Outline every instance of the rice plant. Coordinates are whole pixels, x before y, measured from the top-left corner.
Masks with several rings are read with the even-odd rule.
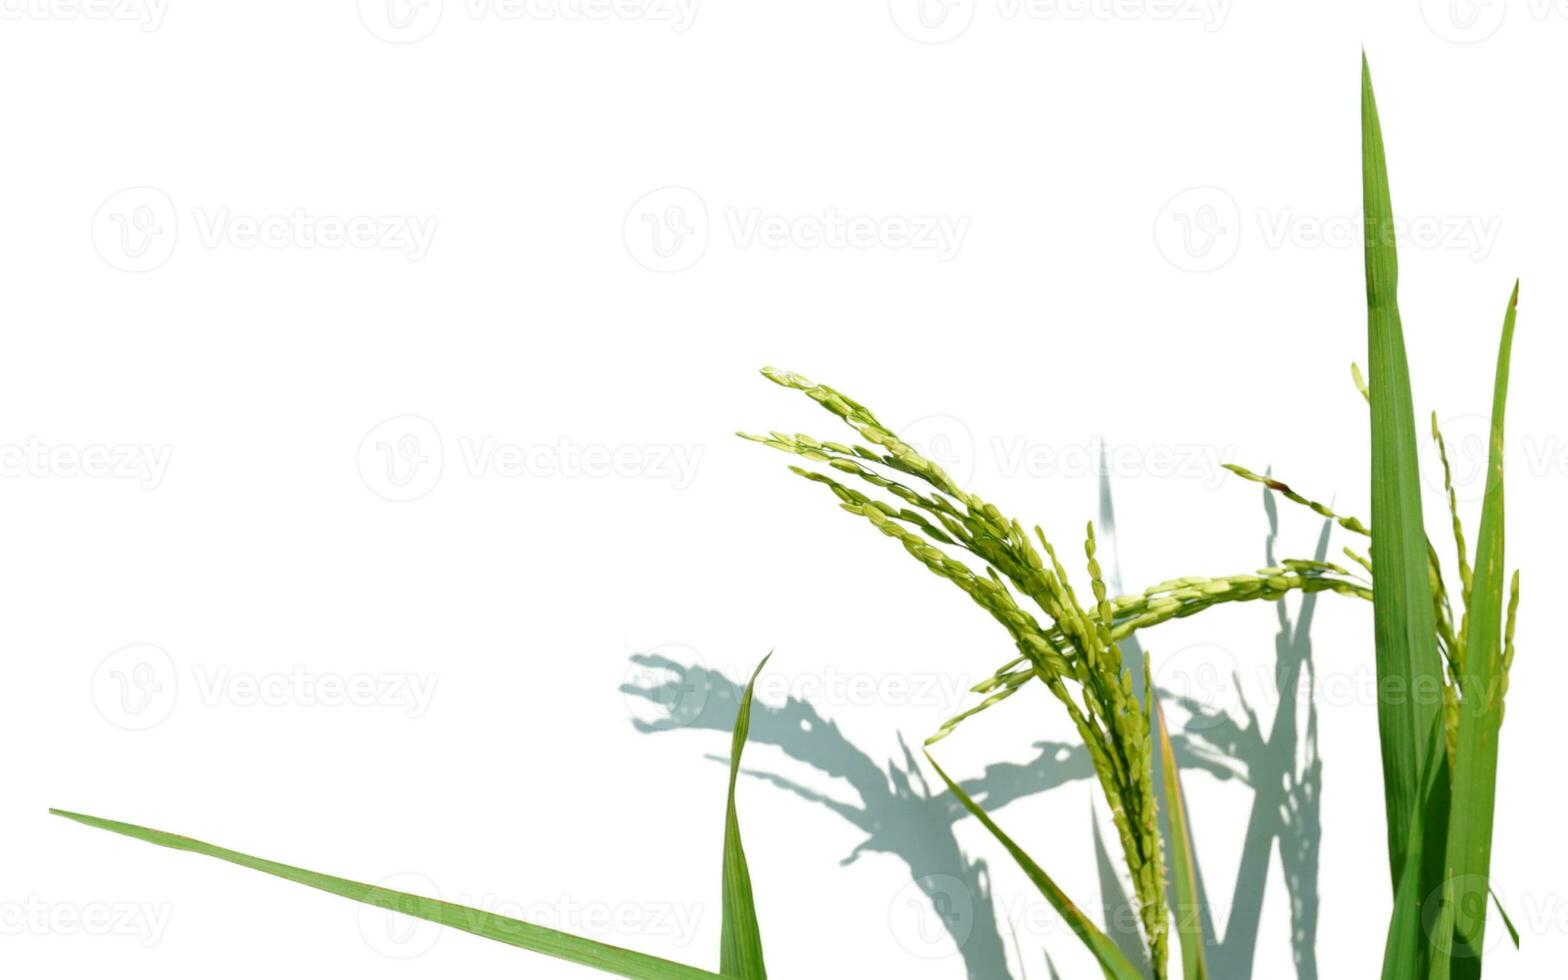
[[[1084,544],[1093,603],[1080,604],[1050,541],[1038,526],[1031,535],[984,500],[955,486],[948,476],[846,395],[787,372],[764,369],[771,381],[801,391],[847,423],[870,447],[780,433],[747,437],[831,468],[884,493],[879,500],[819,470],[791,467],[797,474],[828,487],[845,510],[866,519],[935,573],[961,587],[1008,630],[1021,655],[976,689],[989,697],[942,728],[931,740],[1039,678],[1065,708],[1088,748],[1122,840],[1124,864],[1133,882],[1153,974],[1166,977],[1167,931],[1164,873],[1152,785],[1152,753],[1170,751],[1157,705],[1132,705],[1130,673],[1117,656],[1114,640],[1135,630],[1228,601],[1275,597],[1293,588],[1334,591],[1372,599],[1389,857],[1394,901],[1384,962],[1384,977],[1480,977],[1486,916],[1498,744],[1518,600],[1516,573],[1503,619],[1503,421],[1518,285],[1506,306],[1496,374],[1488,477],[1474,562],[1469,560],[1442,437],[1434,419],[1459,564],[1461,613],[1456,614],[1435,548],[1424,532],[1412,396],[1397,301],[1397,260],[1383,143],[1368,66],[1363,58],[1362,119],[1369,380],[1355,375],[1371,407],[1372,519],[1377,548],[1346,553],[1373,580],[1370,590],[1337,565],[1302,561],[1226,579],[1183,579],[1111,602],[1099,575],[1092,524]],[[938,773],[1008,849],[1112,976],[1136,975],[1133,965],[1089,923],[1050,879],[936,767]],[[1168,763],[1173,892],[1183,904],[1196,899],[1174,759]],[[1234,466],[1236,472],[1362,536],[1372,536],[1366,524],[1301,495],[1283,483]],[[1205,976],[1201,936],[1182,932],[1184,977]],[[1422,922],[1423,906],[1438,898],[1436,922]],[[985,565],[978,574],[954,554],[963,551]],[[1017,595],[1032,600],[1034,613],[1020,606]]]
[[[1138,596],[1110,599],[1102,577],[1093,525],[1086,527],[1083,549],[1092,602],[1081,602],[1050,538],[1038,525],[1029,531],[986,500],[957,486],[945,471],[883,425],[869,408],[831,388],[770,367],[763,374],[781,386],[802,392],[849,426],[864,442],[847,444],[800,434],[741,435],[846,475],[880,495],[875,497],[822,470],[793,466],[791,471],[830,490],[843,510],[866,520],[935,574],[957,585],[1004,627],[1021,656],[980,689],[989,695],[981,704],[943,726],[927,743],[938,741],[964,719],[1010,696],[1031,678],[1041,681],[1065,710],[1088,751],[1120,840],[1123,862],[1132,884],[1149,964],[1156,979],[1167,976],[1170,913],[1154,776],[1155,751],[1169,753],[1169,740],[1147,684],[1141,704],[1117,643],[1138,630],[1229,602],[1277,599],[1292,590],[1331,590],[1370,597],[1370,591],[1339,565],[1292,559],[1280,566],[1221,578],[1191,577],[1155,585]],[[1079,909],[933,762],[933,766],[954,793],[1014,854],[1051,903],[1114,977],[1138,977],[1141,971]],[[1172,850],[1183,960],[1202,977],[1202,941],[1196,930],[1196,892],[1184,833]],[[1173,784],[1164,795],[1173,802],[1172,826],[1185,827],[1173,804],[1181,798]],[[961,552],[984,566],[979,573],[958,556]],[[1174,760],[1164,771],[1174,780]]]
[[[1451,588],[1422,519],[1414,410],[1397,301],[1397,260],[1383,143],[1369,74],[1363,60],[1362,143],[1368,319],[1368,374],[1354,374],[1370,409],[1371,525],[1308,498],[1281,481],[1235,466],[1236,473],[1368,540],[1365,550],[1345,549],[1354,569],[1312,558],[1232,575],[1173,579],[1130,596],[1111,596],[1102,574],[1093,524],[1084,531],[1078,586],[1045,530],[1022,523],[962,487],[849,396],[786,371],[764,369],[767,379],[810,397],[859,437],[847,442],[777,432],[746,437],[801,459],[791,470],[828,491],[842,508],[892,539],[925,568],[964,591],[1004,629],[1017,655],[976,688],[978,703],[944,724],[928,739],[928,762],[955,797],[992,834],[1114,980],[1170,977],[1172,918],[1183,979],[1208,978],[1191,839],[1179,773],[1153,683],[1139,697],[1119,644],[1139,631],[1236,602],[1277,600],[1291,593],[1330,592],[1371,601],[1392,908],[1382,963],[1383,978],[1480,978],[1482,965],[1500,732],[1518,608],[1518,575],[1505,576],[1503,528],[1503,420],[1518,289],[1506,305],[1495,381],[1487,484],[1473,558],[1468,551],[1440,433],[1432,423],[1444,470],[1459,577]],[[1138,963],[1097,927],[1054,879],[930,758],[930,746],[1034,680],[1044,685],[1076,729],[1110,812],[1138,914],[1144,958]],[[721,945],[717,973],[465,907],[293,867],[145,827],[57,810],[52,812],[97,828],[234,863],[349,898],[626,977],[762,979],[767,971],[736,807],[737,774],[749,724],[754,675],[741,700],[732,735],[723,853]]]

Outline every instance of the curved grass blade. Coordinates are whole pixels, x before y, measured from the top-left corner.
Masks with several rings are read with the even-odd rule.
[[[1491,891],[1491,896],[1496,909],[1502,921],[1508,932],[1513,945],[1516,950],[1521,948],[1520,936],[1518,931],[1501,902],[1495,891]]]
[[[948,788],[969,812],[1001,843],[1047,900],[1095,957],[1110,980],[1141,980],[1141,974],[1108,936],[1097,927],[1067,896],[1035,861],[1005,834],[979,805],[945,773],[927,752],[927,759]]]
[[[1368,66],[1363,55],[1362,92],[1362,146],[1372,463],[1371,524],[1374,534],[1374,625],[1379,693],[1378,706],[1391,877],[1396,889],[1401,881],[1409,843],[1410,817],[1418,802],[1420,777],[1426,767],[1427,735],[1440,711],[1443,669],[1436,641],[1436,619],[1422,512],[1416,431],[1405,346],[1397,303],[1397,263],[1393,217],[1382,134]]]
[[[1452,976],[1469,980],[1480,977],[1486,918],[1504,683],[1503,651],[1505,570],[1504,554],[1503,436],[1507,389],[1518,294],[1517,282],[1506,309],[1496,369],[1487,477],[1473,573],[1474,578],[1464,648],[1462,692],[1446,870],[1453,892],[1451,906],[1445,907],[1442,921],[1453,918]]]
[[[758,664],[744,692],[733,730],[724,844],[722,898],[721,961],[720,970],[723,975],[741,980],[765,980],[766,976],[760,932],[754,906],[752,884],[740,834],[735,796],[742,753],[747,738],[755,681],[770,657],[771,653]]]
[[[1186,806],[1177,763],[1162,710],[1154,698],[1153,707],[1162,765],[1170,833],[1168,844],[1175,899],[1173,907],[1179,940],[1185,980],[1206,980],[1209,976],[1205,959],[1200,898],[1198,889],[1193,845],[1186,815]]]
[[[187,851],[249,868],[359,902],[427,920],[465,932],[635,980],[722,980],[718,974],[481,910],[294,867],[181,836],[126,823],[51,808],[50,812],[86,825],[177,850]]]

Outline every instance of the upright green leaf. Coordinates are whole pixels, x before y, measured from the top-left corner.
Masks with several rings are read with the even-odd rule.
[[[741,980],[765,980],[766,976],[760,932],[754,906],[752,886],[739,828],[735,795],[742,753],[747,738],[755,681],[770,657],[771,652],[757,667],[744,692],[733,731],[724,845],[722,904],[721,955],[720,971],[723,975]]]
[[[1171,874],[1176,899],[1174,907],[1185,980],[1205,980],[1209,977],[1205,958],[1201,911],[1192,838],[1186,815],[1186,806],[1177,763],[1163,713],[1156,697],[1153,712],[1156,723],[1170,831],[1169,846]]]
[[[1504,536],[1503,447],[1505,406],[1518,294],[1516,283],[1505,313],[1496,370],[1486,485],[1478,536],[1461,687],[1460,719],[1447,853],[1447,882],[1453,895],[1445,905],[1443,923],[1452,920],[1452,976],[1466,980],[1480,977],[1485,928],[1504,683],[1503,646]],[[1442,946],[1449,941],[1445,934],[1435,937]]]
[[[722,980],[718,974],[477,909],[311,871],[252,856],[189,838],[122,822],[53,809],[49,812],[91,826],[173,849],[192,852],[259,871],[372,906],[382,908],[634,980]]]
[[[1141,974],[1108,936],[1096,926],[1035,861],[1003,832],[984,810],[938,765],[928,752],[927,759],[948,788],[961,803],[1002,845],[1096,959],[1110,980],[1142,980]]]
[[[1440,710],[1443,679],[1423,522],[1416,431],[1405,346],[1397,303],[1397,259],[1383,140],[1368,67],[1363,56],[1362,142],[1372,464],[1371,523],[1374,539],[1374,623],[1379,690],[1378,705],[1391,876],[1395,887],[1400,883],[1409,842],[1410,816],[1418,803],[1428,735]]]
[[[1381,980],[1434,980],[1428,973],[1433,947],[1428,938],[1428,877],[1422,871],[1435,863],[1434,855],[1443,854],[1445,842],[1442,838],[1430,839],[1426,833],[1425,814],[1447,808],[1448,783],[1443,777],[1448,758],[1442,750],[1443,726],[1435,719],[1425,744],[1427,749],[1420,784],[1422,804],[1407,814],[1407,835],[1411,858],[1404,866],[1395,894],[1394,910],[1388,927]]]

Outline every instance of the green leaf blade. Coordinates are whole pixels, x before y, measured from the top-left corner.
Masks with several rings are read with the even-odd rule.
[[[1436,937],[1445,946],[1451,939],[1452,976],[1466,980],[1480,977],[1485,933],[1504,683],[1503,648],[1505,582],[1503,462],[1504,418],[1518,295],[1517,282],[1505,313],[1496,370],[1486,486],[1476,548],[1472,596],[1465,641],[1465,657],[1447,858],[1447,885],[1451,883],[1451,908],[1445,909],[1444,923],[1452,918],[1452,935]]]
[[[50,813],[93,827],[173,849],[190,852],[252,869],[365,904],[398,912],[482,937],[635,980],[724,980],[718,974],[477,909],[312,871],[241,853],[191,838],[136,825],[52,808]]]
[[[1438,863],[1446,844],[1442,838],[1428,839],[1429,815],[1445,813],[1449,803],[1446,755],[1442,747],[1443,731],[1441,720],[1434,720],[1427,741],[1427,752],[1420,783],[1423,805],[1408,815],[1407,830],[1410,852],[1395,893],[1394,909],[1388,926],[1381,980],[1435,980],[1446,975],[1446,961],[1440,957],[1429,975],[1428,964],[1432,963],[1435,946],[1429,939],[1427,919],[1429,887],[1432,875],[1426,871]],[[1440,830],[1444,825],[1440,819],[1434,825]]]
[[[756,916],[751,879],[741,839],[735,796],[742,754],[749,730],[751,708],[755,683],[772,654],[770,653],[757,667],[745,690],[733,729],[724,843],[722,899],[721,957],[720,970],[723,975],[741,980],[767,980],[759,924]]]
[[[1152,694],[1167,805],[1170,834],[1168,842],[1172,880],[1175,896],[1174,911],[1185,980],[1208,980],[1209,975],[1205,957],[1201,910],[1193,843],[1186,813],[1186,806],[1177,762],[1162,710]]]
[[[1396,889],[1400,883],[1409,846],[1411,815],[1423,804],[1420,789],[1429,733],[1440,709],[1443,669],[1436,642],[1436,623],[1423,520],[1415,420],[1403,333],[1397,302],[1398,268],[1383,138],[1368,66],[1363,56],[1362,97],[1362,140],[1372,465],[1371,518],[1374,541],[1374,625],[1379,692],[1378,707],[1391,878]]]
[[[982,808],[938,765],[928,752],[926,758],[954,796],[1002,845],[1096,959],[1109,980],[1142,980],[1142,974],[1120,950],[1111,938],[1101,931],[1032,858],[1007,836]]]

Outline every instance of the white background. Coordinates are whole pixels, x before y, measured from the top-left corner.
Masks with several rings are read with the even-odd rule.
[[[1567,667],[1554,642],[1568,456],[1561,389],[1565,188],[1557,104],[1568,80],[1568,11],[1532,3],[1121,4],[1037,6],[966,0],[947,10],[885,3],[498,5],[429,0],[399,30],[379,2],[117,6],[129,20],[62,0],[6,0],[0,42],[7,144],[1,253],[7,293],[1,414],[7,788],[0,806],[4,962],[29,976],[588,975],[587,971],[457,933],[398,932],[342,900],[235,868],[96,832],[46,815],[49,805],[139,822],[361,880],[398,883],[714,968],[726,738],[717,731],[637,732],[650,706],[621,694],[633,653],[656,649],[739,676],[772,648],[775,681],[805,695],[874,766],[886,766],[971,699],[952,695],[1011,656],[1006,636],[979,610],[733,429],[847,435],[829,415],[754,373],[772,362],[844,389],[948,459],[1003,508],[1045,525],[1075,566],[1082,523],[1096,516],[1098,439],[1110,448],[1126,586],[1261,567],[1266,522],[1258,488],[1219,473],[1216,459],[1263,467],[1351,513],[1367,513],[1366,417],[1346,367],[1365,355],[1358,148],[1359,46],[1373,56],[1398,214],[1409,225],[1401,290],[1418,409],[1451,418],[1470,520],[1500,316],[1514,276],[1524,279],[1509,418],[1509,563],[1523,566],[1525,595],[1503,747],[1493,871],[1525,943],[1488,959],[1488,977],[1553,976],[1568,954],[1559,739]],[[740,806],[774,975],[963,977],[894,854],[839,864],[866,836],[822,804],[749,779]],[[1318,963],[1323,977],[1371,976],[1381,952],[1387,897],[1368,605],[1330,597],[1314,623],[1323,781]],[[1093,976],[1086,956],[982,830],[965,820],[957,840],[990,865],[1014,976]],[[1163,627],[1144,637],[1156,661],[1233,664],[1267,726],[1276,610],[1256,605]],[[1085,905],[1097,904],[1089,783],[1079,780],[999,809],[998,818]],[[965,727],[939,751],[956,776],[1033,758],[1036,741],[1067,736],[1058,705],[1033,690]],[[1251,792],[1196,771],[1187,776],[1211,898],[1227,904]],[[1262,906],[1256,976],[1291,977],[1288,901],[1276,866]],[[747,761],[855,805],[854,790],[759,743]],[[1280,556],[1310,555],[1320,522],[1290,506],[1281,515]],[[330,685],[367,679],[380,693],[343,704]],[[1446,523],[1433,493],[1427,521],[1446,552]],[[290,681],[258,704],[246,684]]]

